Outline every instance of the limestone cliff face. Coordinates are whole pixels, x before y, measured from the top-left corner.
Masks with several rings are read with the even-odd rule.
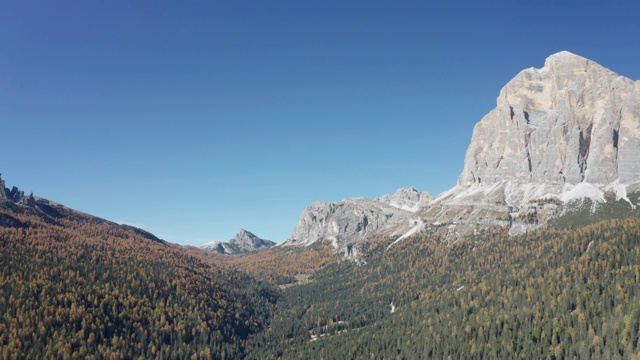
[[[400,236],[421,223],[420,218],[413,213],[419,206],[426,205],[431,196],[427,193],[422,193],[414,189],[401,189],[395,194],[372,200],[363,198],[349,199],[334,203],[328,202],[315,202],[304,210],[289,239],[280,246],[307,246],[317,241],[326,241],[331,243],[337,251],[344,251],[348,256],[352,250],[350,245],[365,240],[383,236]]]
[[[588,197],[597,202],[605,201],[605,192],[614,193],[616,198],[628,200],[626,194],[640,179],[640,84],[617,74],[589,60],[568,52],[561,52],[548,57],[542,69],[531,68],[521,72],[500,91],[496,108],[490,112],[475,126],[471,142],[467,150],[463,171],[456,186],[432,202],[434,206],[420,214],[429,221],[452,223],[462,235],[480,224],[509,227],[511,233],[518,233],[538,227],[564,211],[564,205],[570,201]]]
[[[497,107],[484,117],[476,126],[466,155],[463,172],[459,179],[459,185],[466,185],[486,183],[490,184],[506,180],[522,183],[563,183],[576,184],[584,181],[595,184],[609,184],[617,180],[623,184],[640,180],[640,85],[605,68],[594,62],[568,52],[561,52],[548,57],[542,69],[533,68],[522,71],[502,89],[497,100]]]

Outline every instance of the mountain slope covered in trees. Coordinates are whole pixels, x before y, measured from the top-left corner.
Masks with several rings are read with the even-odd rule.
[[[552,359],[636,359],[640,353],[640,219],[608,221],[575,229],[548,228],[517,237],[510,237],[505,233],[484,233],[466,241],[448,245],[437,240],[418,236],[395,245],[388,251],[383,250],[390,240],[369,244],[367,263],[363,265],[347,262],[334,263],[316,274],[309,283],[287,289],[275,309],[271,326],[252,339],[248,357],[254,359],[327,359],[340,358],[363,359],[413,359],[417,358],[462,359],[502,358],[507,359],[547,358]]]
[[[187,254],[178,247],[150,237],[146,234],[64,208],[57,209],[56,215],[5,201],[0,204],[0,348],[2,358],[36,358],[59,359],[76,358],[149,359],[186,358],[217,359],[242,357],[244,342],[266,324],[277,296],[273,290],[238,272],[221,269]]]

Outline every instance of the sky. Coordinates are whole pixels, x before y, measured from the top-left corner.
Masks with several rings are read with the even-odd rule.
[[[231,239],[241,228],[276,242],[287,240],[303,209],[314,201],[339,201],[347,197],[377,197],[409,185],[436,195],[456,184],[475,124],[495,106],[500,89],[523,68],[542,67],[546,57],[564,49],[590,59],[628,78],[640,80],[640,2],[631,1],[376,1],[324,0],[260,1],[12,1],[0,0],[0,173],[8,185],[109,220],[141,227],[168,241],[188,245]]]

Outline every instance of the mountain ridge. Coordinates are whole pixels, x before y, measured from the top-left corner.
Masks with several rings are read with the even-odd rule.
[[[425,206],[431,201],[432,197],[428,192],[422,192],[413,188],[400,188],[392,195],[386,195],[372,200],[364,198],[348,198],[336,203],[326,202],[314,202],[304,210],[289,239],[282,243],[281,247],[294,246],[307,246],[319,240],[330,242],[337,251],[344,251],[345,256],[358,257],[358,250],[351,245],[355,243],[371,239],[379,235],[392,236],[400,236],[406,233],[405,224],[409,223],[415,226],[420,222],[420,218],[414,214],[420,207]]]
[[[548,56],[542,68],[531,67],[521,71],[501,89],[494,108],[476,124],[464,160],[464,167],[456,185],[438,196],[405,208],[413,210],[410,217],[397,216],[394,231],[379,231],[379,237],[398,236],[402,238],[418,232],[438,232],[449,240],[456,240],[484,228],[497,227],[508,228],[512,235],[535,229],[563,213],[565,205],[572,201],[587,198],[597,204],[611,197],[626,200],[631,208],[638,206],[629,200],[627,193],[640,191],[640,113],[640,81],[635,82],[612,71],[593,61],[567,51],[562,51]],[[282,246],[306,246],[317,241],[329,240],[337,251],[343,251],[345,243],[350,245],[376,236],[370,232],[367,237],[349,230],[363,223],[363,216],[342,216],[341,229],[329,221],[310,221],[334,206],[348,204],[344,201],[336,205],[310,206],[303,213],[290,238]],[[356,211],[366,214],[371,203],[361,200]],[[373,199],[386,199],[386,206],[393,204],[387,197]]]
[[[127,232],[144,237],[146,239],[158,242],[166,242],[150,232],[134,226],[125,224],[120,224],[70,208],[53,201],[40,197],[36,196],[32,193],[26,196],[22,190],[15,186],[10,189],[6,187],[6,181],[0,177],[0,207],[11,208],[22,207],[32,209],[46,216],[52,222],[56,222],[60,219],[67,218],[81,218],[85,221],[90,221],[94,223],[102,223],[112,225]],[[10,227],[21,222],[15,220],[11,220],[7,214],[0,221],[0,226],[8,225]]]

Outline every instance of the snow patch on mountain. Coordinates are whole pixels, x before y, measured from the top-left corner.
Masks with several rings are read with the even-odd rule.
[[[391,248],[395,244],[408,238],[419,232],[419,231],[423,225],[422,222],[415,226],[405,233],[400,237],[387,246],[387,249]]]
[[[636,208],[636,205],[631,202],[627,195],[627,191],[628,185],[626,184],[621,184],[617,179],[615,182],[611,184],[606,187],[606,190],[609,191],[613,192],[615,195],[616,200],[623,200],[630,204],[631,208],[634,209]]]
[[[565,203],[569,202],[573,200],[585,199],[586,198],[590,199],[594,202],[604,202],[604,192],[592,184],[586,182],[582,182],[573,186],[567,185],[570,189],[564,192],[560,196],[560,200]]]

